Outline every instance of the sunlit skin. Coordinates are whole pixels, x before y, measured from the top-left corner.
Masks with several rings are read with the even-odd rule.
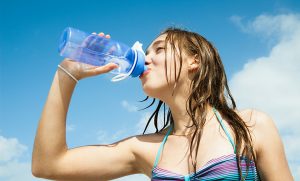
[[[146,52],[146,63],[147,67],[151,69],[147,75],[141,77],[142,86],[144,91],[148,96],[156,98],[163,101],[170,107],[173,116],[176,121],[174,129],[174,133],[182,134],[186,134],[187,129],[185,125],[189,125],[191,121],[187,113],[184,105],[190,92],[189,87],[194,71],[199,68],[198,60],[193,56],[189,56],[182,52],[183,59],[180,77],[173,95],[172,95],[175,79],[174,71],[175,67],[174,61],[176,61],[177,75],[179,71],[179,65],[180,63],[178,59],[174,60],[173,53],[169,44],[167,47],[167,51],[165,49],[165,42],[166,34],[163,34],[154,40],[152,44],[149,47]],[[165,71],[165,58],[167,63],[167,73],[169,84],[167,82]],[[211,114],[208,116],[211,116],[212,112],[211,110]],[[167,56],[165,56],[167,52]]]
[[[167,131],[168,127],[159,133],[132,136],[108,145],[90,145],[69,149],[66,140],[66,118],[72,95],[77,82],[61,70],[56,70],[54,77],[39,123],[35,138],[32,156],[32,172],[34,176],[54,180],[98,180],[111,180],[133,174],[144,174],[151,178],[153,165],[157,151]],[[199,61],[193,56],[187,56],[184,51],[180,78],[173,95],[175,62],[178,73],[179,68],[179,60],[173,58],[171,48],[167,45],[167,52],[164,48],[165,39],[166,35],[161,35],[154,40],[147,50],[146,65],[150,71],[139,78],[140,79],[143,91],[149,96],[164,101],[171,109],[174,121],[174,128],[165,145],[162,159],[159,166],[178,174],[185,175],[191,172],[191,161],[186,153],[190,139],[190,133],[194,130],[185,127],[192,122],[186,112],[185,102],[190,92],[189,86],[195,71],[199,70]],[[235,110],[245,123],[252,126],[249,131],[253,139],[253,148],[257,158],[256,167],[262,180],[281,181],[289,181],[293,180],[285,155],[283,145],[277,129],[272,119],[266,114],[253,108],[243,110]],[[223,155],[232,154],[233,149],[224,132],[220,131],[220,124],[208,104],[207,124],[205,124],[198,152],[197,163],[199,169],[209,161]],[[65,58],[60,64],[78,80],[107,73],[118,66],[112,63],[100,67],[90,66],[82,66],[78,62]],[[100,37],[110,38],[110,34],[98,33]],[[169,85],[166,80],[165,67],[168,69],[167,73]],[[224,124],[229,127],[227,120],[224,118]],[[234,137],[233,131],[229,130],[230,134]],[[167,62],[166,66],[165,57]]]

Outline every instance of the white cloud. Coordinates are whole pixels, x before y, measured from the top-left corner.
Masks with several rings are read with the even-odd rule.
[[[1,157],[0,158],[0,162],[4,162],[12,160],[17,158],[21,156],[27,149],[28,148],[24,145],[20,144],[18,140],[15,138],[6,138],[2,136],[0,136],[0,153]]]
[[[264,15],[258,16],[254,21],[250,21],[244,24],[241,22],[243,18],[235,16],[230,19],[245,32],[255,33],[269,40],[276,42],[268,55],[248,60],[241,71],[235,73],[230,81],[230,86],[239,108],[253,107],[264,111],[271,115],[280,131],[285,147],[287,157],[294,176],[296,180],[300,178],[299,169],[300,171],[300,160],[298,155],[300,152],[300,134],[299,130],[300,126],[298,122],[300,119],[300,53],[300,15],[296,14],[290,14],[286,15],[276,15],[278,16]]]
[[[244,32],[252,34],[258,34],[262,37],[270,39],[271,38],[275,38],[280,40],[289,39],[293,38],[296,31],[299,31],[299,24],[294,22],[300,21],[299,20],[299,15],[297,14],[285,14],[274,16],[269,15],[265,14],[263,14],[257,17],[256,17],[254,21],[242,22],[246,18],[239,16],[235,15],[230,17],[230,20],[236,25]]]
[[[0,164],[0,180],[11,181],[25,181],[42,180],[46,180],[33,177],[31,173],[31,163],[27,162],[23,162],[15,161],[16,160],[8,162],[5,164]]]
[[[127,102],[129,101],[123,100],[121,103],[122,107],[124,107],[127,111],[132,112],[136,112],[138,109],[138,107],[134,105],[132,105],[129,103]]]
[[[39,179],[32,176],[31,171],[31,163],[29,162],[21,162],[20,159],[26,155],[27,147],[19,142],[18,139],[14,138],[6,138],[2,136],[0,136],[0,180],[13,181],[21,181],[19,180],[26,181],[38,180],[42,180],[44,179]]]

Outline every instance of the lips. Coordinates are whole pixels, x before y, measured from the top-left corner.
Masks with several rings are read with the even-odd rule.
[[[151,70],[149,67],[146,71],[145,71],[139,76],[140,78],[148,74]]]

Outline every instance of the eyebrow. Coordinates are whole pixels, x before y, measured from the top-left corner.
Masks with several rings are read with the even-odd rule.
[[[156,41],[152,44],[152,47],[156,47],[158,44],[166,42],[163,40],[158,40]],[[149,48],[147,48],[145,55],[149,54]]]

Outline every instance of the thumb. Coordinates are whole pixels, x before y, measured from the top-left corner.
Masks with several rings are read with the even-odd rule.
[[[109,64],[95,68],[93,71],[94,74],[96,75],[106,73],[112,70],[117,68],[118,66],[117,64],[113,63],[109,63]]]

